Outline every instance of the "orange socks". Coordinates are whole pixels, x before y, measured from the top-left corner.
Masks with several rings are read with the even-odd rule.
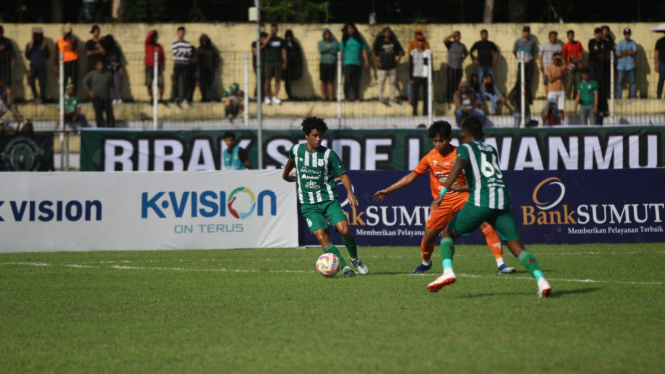
[[[434,248],[434,243],[426,243],[423,238],[421,242],[421,252],[423,261],[427,263],[430,263]]]
[[[487,244],[489,248],[493,254],[498,263],[500,258],[502,265],[503,263],[503,256],[501,240],[498,235],[492,227],[488,225],[482,231],[486,238]]]

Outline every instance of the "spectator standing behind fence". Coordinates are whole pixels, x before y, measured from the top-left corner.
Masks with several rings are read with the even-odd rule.
[[[265,66],[265,51],[261,51],[261,84],[262,90],[266,82]],[[251,45],[253,56],[253,69],[256,76],[257,72],[257,41],[252,41]],[[259,46],[261,46],[268,36],[267,32],[260,32]],[[258,100],[257,93],[258,89],[258,85],[255,89],[254,97]],[[265,96],[266,94],[263,90],[262,94]]]
[[[101,31],[98,25],[93,25],[90,31],[92,35],[92,39],[87,41],[85,45],[86,53],[88,59],[87,72],[94,71],[97,61],[104,61],[106,52],[100,38]]]
[[[181,26],[177,30],[177,39],[172,44],[172,49],[174,65],[172,88],[173,92],[172,94],[174,103],[179,104],[182,96],[182,102],[186,104],[191,100],[191,90],[190,83],[191,79],[190,68],[190,59],[192,58],[193,50],[193,46],[188,42],[184,40],[185,32],[185,27]],[[182,79],[182,92],[180,92],[180,79]]]
[[[113,82],[111,73],[104,69],[104,65],[102,61],[98,61],[95,66],[95,70],[87,74],[83,82],[84,86],[93,102],[97,127],[115,127],[113,108],[110,97],[110,92]],[[106,119],[103,118],[105,113]]]
[[[584,125],[596,123],[595,118],[598,112],[598,93],[599,91],[597,83],[595,80],[590,79],[590,70],[586,67],[581,70],[582,81],[578,82],[578,87],[573,114],[576,115],[578,105],[581,104],[581,110],[580,114],[581,118],[581,123]],[[586,123],[588,119],[590,123]]]
[[[375,40],[372,50],[372,56],[379,70],[378,83],[378,99],[386,105],[388,101],[384,99],[384,91],[386,78],[389,82],[389,95],[392,102],[398,103],[396,96],[396,89],[395,84],[397,71],[397,67],[404,55],[404,51],[400,43],[394,33],[389,27],[384,27]]]
[[[539,57],[540,69],[543,75],[543,82],[545,90],[546,96],[548,92],[548,80],[546,72],[547,67],[553,62],[552,58],[555,53],[563,53],[563,49],[561,45],[556,42],[558,34],[556,31],[550,31],[548,38],[550,38],[548,42],[542,44],[539,49]]]
[[[265,97],[265,104],[281,104],[281,100],[277,98],[280,88],[280,82],[283,73],[287,67],[287,57],[286,44],[284,40],[278,37],[278,26],[272,23],[270,30],[270,34],[264,41],[261,46],[262,54],[265,54],[265,71],[266,79],[264,85],[264,89],[263,93]],[[270,81],[274,79],[274,90],[272,94],[272,101],[270,95]]]
[[[85,116],[80,113],[81,109],[81,101],[78,95],[74,91],[74,85],[70,83],[66,87],[66,93],[63,99],[64,107],[64,119],[65,123],[75,123],[81,126],[86,126],[87,122]],[[60,108],[60,104],[58,103],[57,107]]]
[[[408,55],[410,56],[411,51],[417,48],[418,38],[419,35],[424,37],[424,32],[419,28],[414,30],[414,39],[409,42],[408,49]],[[412,103],[413,87],[409,81],[407,88],[407,96],[409,103]],[[429,43],[425,37],[425,42],[424,49],[431,50]]]
[[[575,33],[572,29],[567,32],[568,43],[564,43],[562,57],[564,62],[568,67],[570,71],[566,78],[565,85],[565,90],[567,98],[574,99],[576,96],[576,87],[580,80],[580,72],[583,67],[583,58],[584,48],[580,42],[575,40]]]
[[[212,96],[212,92],[216,70],[219,65],[220,58],[219,55],[215,49],[211,44],[211,40],[207,34],[202,34],[199,39],[200,45],[196,50],[195,55],[198,60],[198,82],[202,98],[202,102],[209,102],[213,100]]]
[[[12,42],[8,38],[4,37],[4,29],[0,24],[0,79],[4,83],[7,95],[5,101],[6,105],[12,105],[12,73],[16,66],[16,58],[15,56]]]
[[[43,29],[40,27],[34,27],[32,30],[32,40],[26,45],[25,55],[30,61],[30,72],[28,78],[28,82],[31,88],[33,95],[36,104],[41,104],[45,99],[46,77],[46,61],[50,55],[50,51],[45,41],[43,34]],[[39,80],[39,92],[37,91],[35,83],[36,78]]]
[[[320,70],[321,92],[323,101],[333,101],[333,86],[336,74],[336,70],[337,52],[339,47],[337,42],[333,37],[331,31],[327,28],[323,28],[323,39],[319,41],[317,45],[320,55]]]
[[[112,35],[108,34],[102,39],[102,43],[104,46],[105,52],[105,66],[112,76],[113,82],[113,86],[111,90],[111,94],[112,104],[122,104],[123,100],[122,91],[122,79],[124,72],[121,62],[121,54],[119,46],[115,41]]]
[[[598,98],[598,115],[595,116],[596,124],[602,124],[603,118],[603,114],[608,114],[609,110],[607,99],[609,95],[610,83],[610,58],[612,53],[613,47],[612,43],[603,38],[603,33],[601,27],[594,30],[595,37],[589,41],[588,49],[589,51],[589,63],[591,78],[597,82],[599,91]]]
[[[498,102],[506,103],[506,99],[501,93],[496,86],[494,82],[493,76],[490,74],[486,74],[483,78],[483,82],[481,82],[480,95],[482,100],[490,101],[493,115],[498,115]]]
[[[523,26],[522,37],[515,41],[513,50],[514,56],[518,59],[517,84],[521,84],[521,64],[519,64],[519,59],[522,55],[524,63],[524,71],[526,86],[526,95],[531,97],[531,84],[533,76],[533,56],[536,51],[536,43],[530,36],[530,26]]]
[[[469,117],[475,117],[479,119],[484,126],[486,117],[484,112],[481,108],[476,94],[466,81],[464,81],[459,83],[459,88],[453,95],[455,107],[455,115],[458,127],[460,126],[464,118]]]
[[[655,65],[658,70],[659,78],[657,86],[657,98],[660,99],[662,98],[663,88],[665,81],[665,36],[657,40],[655,47]]]
[[[297,41],[295,41],[292,30],[287,30],[285,34],[285,43],[287,59],[286,60],[286,69],[284,73],[284,77],[285,89],[289,100],[293,100],[295,97],[292,92],[291,83],[302,78],[303,62],[302,49]]]
[[[367,69],[369,66],[367,52],[367,47],[359,33],[355,24],[351,23],[345,25],[343,29],[343,37],[340,46],[340,51],[342,51],[342,58],[345,78],[344,83],[344,93],[346,101],[350,101],[350,92],[351,86],[353,86],[355,101],[360,103],[359,88],[363,64]]]
[[[430,50],[425,48],[426,42],[425,38],[422,34],[417,37],[417,48],[411,51],[409,57],[410,82],[413,87],[413,95],[412,99],[413,115],[417,117],[417,110],[419,98],[421,91],[423,95],[423,114],[424,116],[428,114],[430,109],[429,107],[428,92],[429,88],[428,84],[429,66],[432,62],[432,54]]]
[[[563,61],[561,53],[556,52],[552,58],[552,63],[547,68],[545,72],[548,78],[548,84],[549,88],[547,96],[548,100],[555,100],[559,111],[559,116],[562,121],[565,117],[564,112],[566,95],[565,92],[564,81],[569,73],[569,69]]]
[[[461,38],[461,33],[455,30],[452,34],[444,38],[443,41],[448,50],[447,87],[448,100],[449,102],[457,89],[463,75],[463,70],[462,68],[464,59],[468,56],[468,52],[466,46],[460,42]]]
[[[498,61],[499,53],[498,49],[494,43],[488,40],[488,31],[484,29],[480,32],[481,40],[474,43],[470,51],[471,58],[477,67],[478,81],[483,82],[485,76],[490,75],[494,76],[494,67]],[[478,55],[473,55],[475,51]],[[482,91],[482,84],[481,89]]]
[[[616,49],[617,63],[618,79],[616,89],[616,99],[622,99],[622,91],[621,86],[627,75],[629,82],[629,98],[633,99],[636,98],[635,70],[636,66],[635,61],[635,57],[637,53],[636,41],[630,39],[631,35],[631,28],[625,28],[623,32],[625,38],[619,42]]]
[[[77,40],[73,36],[71,24],[67,23],[61,28],[63,37],[57,40],[56,45],[56,57],[54,60],[55,65],[54,72],[57,77],[59,66],[59,53],[63,52],[64,80],[64,84],[71,83],[74,85],[74,89],[77,93],[78,81],[78,52],[77,48],[78,44]]]
[[[158,97],[160,102],[163,102],[164,85],[163,70],[164,70],[165,58],[163,47],[157,43],[158,39],[158,34],[156,30],[151,30],[148,35],[145,41],[145,56],[144,60],[145,70],[145,82],[150,98],[151,103],[153,99],[153,91],[154,67],[156,63],[158,65],[157,82],[159,93]],[[154,60],[155,51],[157,53],[158,62]]]
[[[224,168],[227,170],[242,170],[251,169],[251,165],[246,150],[239,147],[236,143],[236,137],[234,133],[230,132],[226,132],[223,136],[223,140],[227,146],[226,150],[223,153],[223,158]]]

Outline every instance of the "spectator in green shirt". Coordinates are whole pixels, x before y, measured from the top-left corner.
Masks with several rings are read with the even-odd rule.
[[[113,109],[110,96],[110,89],[113,85],[112,80],[112,76],[110,72],[104,70],[104,65],[102,61],[96,61],[95,70],[88,73],[83,82],[85,88],[89,93],[90,98],[93,100],[93,105],[95,113],[97,127],[115,127],[115,123],[113,113]],[[106,119],[104,119],[104,112],[106,115]]]
[[[323,39],[318,42],[318,49],[320,53],[320,76],[322,97],[323,101],[333,101],[333,85],[336,73],[336,63],[337,59],[338,43],[333,36],[331,32],[328,28],[323,28]]]
[[[361,69],[363,64],[367,69],[369,66],[368,61],[367,48],[354,23],[349,23],[343,27],[343,38],[339,48],[342,53],[342,61],[344,69],[345,82],[344,83],[344,93],[346,101],[350,101],[349,91],[352,84],[354,91],[356,103],[360,101],[359,92],[359,87],[361,75]],[[361,64],[361,56],[362,57],[362,66]]]
[[[225,112],[227,116],[230,120],[239,114],[242,114],[244,110],[244,104],[243,100],[244,94],[240,89],[239,91],[239,86],[237,83],[233,83],[230,87],[223,92],[221,101],[225,106]]]
[[[280,81],[282,77],[282,73],[287,67],[287,57],[286,42],[277,36],[278,28],[277,24],[271,24],[270,35],[264,41],[261,46],[262,54],[265,54],[265,77],[264,90],[265,104],[279,104],[282,102],[277,98],[280,88]],[[274,90],[271,101],[270,94],[270,82],[274,78]]]
[[[577,86],[577,95],[573,112],[573,115],[576,115],[578,105],[581,103],[581,109],[580,113],[581,119],[581,123],[585,125],[587,124],[587,120],[590,120],[589,124],[595,124],[595,117],[598,112],[598,83],[594,80],[590,80],[589,77],[590,73],[588,68],[583,68],[581,72],[582,81],[579,82]]]
[[[87,122],[85,116],[79,112],[81,112],[81,101],[79,97],[75,94],[74,89],[74,85],[70,83],[66,87],[66,93],[63,99],[64,106],[64,120],[66,124],[77,124],[81,126],[86,126]],[[58,103],[58,108],[60,107]]]

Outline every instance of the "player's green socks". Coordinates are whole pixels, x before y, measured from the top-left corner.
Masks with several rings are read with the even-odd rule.
[[[354,259],[358,258],[357,253],[357,247],[355,238],[352,234],[351,237],[347,238],[342,237],[343,243],[347,249],[351,258]]]
[[[451,237],[446,237],[441,240],[440,246],[440,250],[442,259],[443,269],[452,269],[453,265],[454,247],[454,243]]]
[[[518,259],[525,267],[528,271],[535,279],[537,281],[544,277],[543,273],[533,254],[526,250],[523,250],[518,257]]]
[[[343,269],[348,266],[347,264],[341,255],[337,247],[331,242],[322,250],[326,253],[331,253],[335,255],[339,259],[342,270]]]

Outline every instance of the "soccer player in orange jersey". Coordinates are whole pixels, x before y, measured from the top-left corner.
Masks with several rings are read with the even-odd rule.
[[[374,201],[381,203],[387,195],[412,183],[417,179],[430,171],[430,183],[432,195],[436,199],[447,180],[448,175],[451,171],[456,159],[456,147],[450,144],[452,137],[451,125],[446,121],[436,121],[428,128],[428,137],[432,139],[435,148],[422,158],[417,167],[410,173],[388,188],[378,191],[374,195]],[[454,215],[467,203],[469,187],[463,174],[457,180],[450,189],[446,198],[439,209],[431,212],[426,224],[424,236],[421,243],[422,263],[412,272],[416,274],[423,273],[431,269],[432,265],[431,258],[434,248],[434,242]],[[508,267],[504,262],[501,241],[494,229],[488,223],[483,223],[480,227],[485,235],[487,243],[497,262],[498,272],[503,274],[515,272],[515,267]]]

